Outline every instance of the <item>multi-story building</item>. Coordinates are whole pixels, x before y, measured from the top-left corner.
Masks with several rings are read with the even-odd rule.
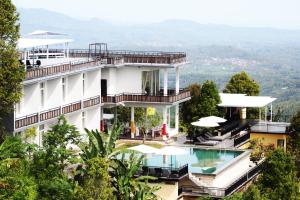
[[[15,112],[9,128],[15,133],[21,132],[30,127],[35,126],[38,133],[34,143],[41,144],[43,132],[47,130],[57,119],[61,114],[65,115],[69,122],[75,125],[82,133],[85,127],[89,129],[101,129],[103,117],[103,108],[108,107],[122,106],[131,107],[131,136],[135,137],[134,107],[153,107],[162,110],[163,116],[162,133],[171,136],[178,133],[179,117],[179,104],[190,99],[189,91],[180,89],[179,81],[180,69],[186,62],[186,54],[181,52],[158,52],[136,51],[107,51],[107,45],[102,43],[92,44],[85,50],[73,50],[68,48],[69,39],[21,39],[19,45],[21,60],[26,66],[26,77],[23,83],[23,95],[19,103],[15,105]],[[175,89],[169,89],[168,80],[170,70],[174,70],[176,75]],[[175,120],[174,126],[170,126],[170,117]],[[58,49],[50,48],[54,45],[64,46]],[[176,112],[169,112],[172,108]],[[161,90],[161,81],[163,86]]]

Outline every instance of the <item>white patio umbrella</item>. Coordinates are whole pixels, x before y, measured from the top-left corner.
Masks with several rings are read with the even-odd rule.
[[[180,155],[188,154],[189,152],[181,148],[180,148],[173,146],[167,146],[160,149],[159,150],[157,154],[164,155],[162,156],[167,156],[171,156],[171,168],[173,165],[173,156]],[[165,157],[164,157],[164,161],[165,159]],[[176,162],[176,159],[175,160]]]
[[[140,145],[139,145],[128,148],[130,150],[132,150],[140,152],[144,154],[151,154],[158,153],[159,151],[159,149],[149,146],[142,144]]]
[[[220,123],[226,122],[227,120],[223,118],[215,116],[207,116],[209,117],[204,117],[199,119],[199,120],[203,119],[204,120],[215,122]]]
[[[207,128],[212,127],[218,127],[219,125],[218,123],[210,120],[201,119],[198,121],[190,123],[194,126],[203,127],[209,127]]]

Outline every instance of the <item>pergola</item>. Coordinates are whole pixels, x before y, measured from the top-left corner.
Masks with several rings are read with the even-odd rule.
[[[234,94],[224,93],[220,93],[221,103],[217,105],[221,107],[233,107],[245,109],[246,108],[259,108],[259,119],[261,119],[261,108],[265,108],[265,121],[267,121],[267,109],[268,105],[270,105],[271,115],[271,122],[272,120],[272,102],[276,100],[276,98],[274,98],[267,96],[248,96],[245,94]]]

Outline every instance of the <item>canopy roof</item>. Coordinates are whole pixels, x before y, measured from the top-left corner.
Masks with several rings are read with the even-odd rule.
[[[128,149],[140,152],[144,154],[151,154],[158,153],[159,149],[149,146],[141,144],[142,145],[138,145],[133,147],[128,148]]]
[[[29,35],[35,36],[37,35],[41,36],[39,35],[46,35],[44,36],[51,35],[67,35],[67,34],[55,32],[48,31],[42,30],[37,30],[33,32],[28,34]]]
[[[244,94],[236,94],[220,93],[221,103],[217,105],[221,107],[241,107],[239,108],[254,107],[259,108],[264,107],[273,102],[277,98],[273,98],[268,96],[247,96]]]
[[[62,44],[71,42],[74,40],[68,39],[40,39],[24,38],[20,38],[18,42],[17,48],[18,47],[20,49],[29,48],[45,46],[50,45]]]

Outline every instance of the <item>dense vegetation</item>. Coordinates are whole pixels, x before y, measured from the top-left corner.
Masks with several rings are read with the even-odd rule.
[[[4,128],[3,119],[13,111],[14,107],[14,103],[18,102],[21,96],[21,83],[23,79],[25,74],[24,67],[20,66],[18,59],[17,42],[19,38],[19,33],[18,14],[15,7],[10,0],[0,0],[0,39],[0,143],[3,138],[4,132]]]
[[[0,199],[26,199],[30,200],[39,199],[59,199],[63,200],[68,199],[74,199],[78,200],[93,199],[106,200],[104,199],[126,200],[135,199],[148,200],[157,198],[154,193],[158,188],[148,186],[147,181],[155,178],[142,176],[136,179],[134,176],[140,168],[143,157],[138,156],[132,153],[129,159],[124,159],[124,155],[115,150],[115,146],[116,140],[121,131],[121,127],[116,125],[106,134],[95,131],[86,130],[89,137],[89,142],[85,143],[81,142],[80,134],[74,126],[68,124],[65,118],[61,116],[58,122],[47,132],[43,136],[43,147],[34,146],[23,143],[19,137],[11,137],[7,136],[4,141],[0,146]],[[68,144],[76,144],[81,147],[82,152],[80,155],[69,148],[67,148]],[[116,158],[121,155],[121,159]]]

